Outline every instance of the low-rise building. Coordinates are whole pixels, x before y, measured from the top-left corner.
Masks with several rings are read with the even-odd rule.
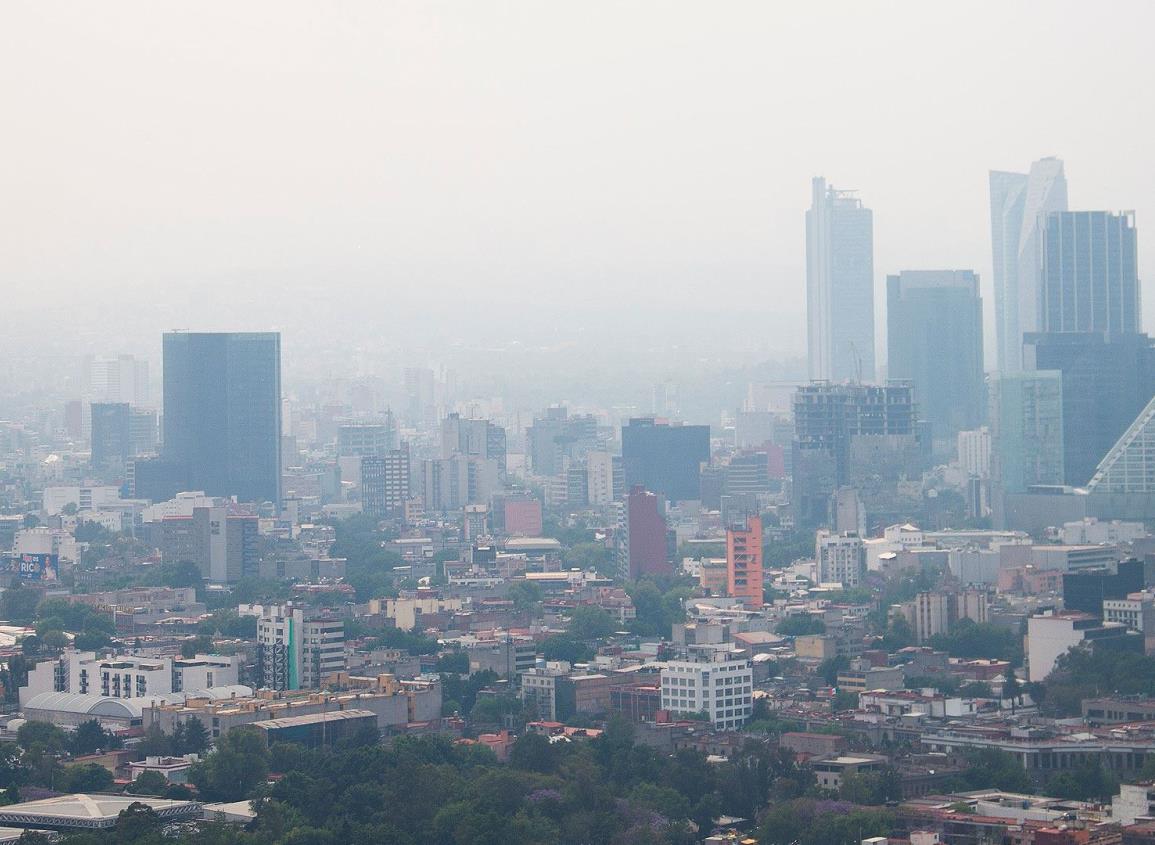
[[[837,791],[847,776],[880,772],[890,764],[888,758],[882,755],[857,754],[853,755],[845,754],[843,755],[821,758],[811,761],[811,767],[815,774],[817,784],[820,788]]]

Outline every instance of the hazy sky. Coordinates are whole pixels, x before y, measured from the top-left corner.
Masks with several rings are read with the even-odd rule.
[[[1137,210],[1141,277],[1151,283],[1155,221],[1153,8],[1150,3],[704,2],[310,2],[59,2],[6,0],[0,7],[0,271],[10,321],[54,303],[53,313],[96,331],[305,326],[315,313],[341,313],[386,332],[421,306],[507,322],[527,307],[575,302],[590,319],[606,308],[635,313],[654,300],[670,311],[735,308],[734,332],[760,333],[771,354],[800,354],[804,347],[804,215],[813,174],[858,191],[875,213],[877,294],[887,273],[906,268],[973,267],[981,273],[991,302],[987,170],[1024,168],[1043,154],[1065,159],[1072,207]],[[1155,329],[1155,295],[1148,291],[1146,322]]]

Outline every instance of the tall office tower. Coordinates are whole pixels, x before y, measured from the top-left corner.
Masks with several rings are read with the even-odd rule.
[[[151,455],[156,453],[158,445],[158,416],[155,410],[132,409],[130,415],[130,431],[132,443],[132,455]]]
[[[149,366],[147,361],[137,359],[131,355],[121,355],[115,358],[90,360],[86,363],[89,391],[94,402],[111,403],[125,403],[136,406],[149,404],[150,398]]]
[[[1040,275],[1043,307],[1040,331],[1049,333],[1062,332],[1108,332],[1116,334],[1133,334],[1141,331],[1140,290],[1138,277],[1136,232],[1133,212],[1115,214],[1103,211],[1062,211],[1045,215],[1042,235],[1042,263]]]
[[[379,456],[372,455],[361,457],[361,482],[362,512],[375,518],[403,516],[405,502],[409,498],[410,476],[410,460],[407,442],[401,449],[390,450]]]
[[[977,429],[966,431],[960,431],[957,436],[957,460],[960,467],[967,476],[980,479],[989,479],[991,463],[991,431],[986,425]]]
[[[447,459],[457,455],[474,457],[495,462],[499,478],[504,478],[506,470],[507,445],[505,429],[485,419],[465,419],[456,413],[451,413],[441,423],[441,458]]]
[[[990,383],[990,467],[993,492],[1001,507],[1002,495],[1026,492],[1032,485],[1054,485],[1063,483],[1064,474],[1063,387],[1062,374],[1057,372],[993,373]]]
[[[433,370],[428,368],[406,368],[404,372],[404,384],[406,396],[406,415],[408,424],[419,429],[429,429],[435,424],[436,414],[435,377]]]
[[[337,456],[351,456],[358,457],[373,456],[380,457],[390,450],[397,448],[397,431],[391,414],[386,422],[378,423],[343,423],[337,427]]]
[[[866,516],[865,509],[861,496],[857,490],[851,487],[841,487],[833,493],[831,504],[831,522],[834,533],[853,533],[859,536],[866,536]]]
[[[739,449],[752,449],[763,448],[767,443],[776,442],[775,435],[775,415],[768,411],[750,411],[742,410],[737,412],[735,419],[735,446]]]
[[[161,551],[163,561],[174,563],[186,561],[195,563],[203,578],[217,584],[232,583],[257,574],[260,552],[258,518],[253,514],[240,511],[237,506],[222,499],[215,502],[210,498],[205,506],[197,505],[191,509],[191,515],[175,515],[156,520],[148,525],[150,542]]]
[[[1038,331],[1041,325],[1041,299],[1038,281],[1042,216],[1067,209],[1067,187],[1062,161],[1055,158],[1045,158],[1033,163],[1028,174],[994,171],[989,173],[998,366],[1000,372],[1017,372],[1023,370],[1022,347],[1024,334]]]
[[[701,466],[710,462],[710,426],[674,424],[653,418],[632,418],[622,429],[622,454],[625,482],[628,487],[640,485],[673,501],[696,500],[700,497],[700,478]]]
[[[307,616],[302,608],[287,606],[269,606],[258,621],[257,646],[258,678],[263,689],[279,690],[319,689],[326,676],[346,670],[343,621],[322,616]]]
[[[235,496],[242,502],[280,502],[281,464],[281,386],[279,333],[166,333],[163,338],[164,370],[164,457],[167,464],[180,466],[187,480],[186,489],[201,490],[213,496]]]
[[[105,469],[124,466],[133,454],[131,409],[127,403],[92,403],[91,408],[91,463],[94,468]]]
[[[912,381],[921,417],[930,423],[932,437],[937,441],[950,441],[960,431],[975,427],[982,422],[985,389],[982,350],[982,308],[978,277],[971,270],[904,271],[887,279],[888,362],[890,379]]]
[[[1030,370],[1059,371],[1062,379],[1063,483],[1080,487],[1087,484],[1099,463],[1155,393],[1155,350],[1145,334],[1113,334],[1101,332],[1063,332],[1027,335],[1024,346],[1024,363]]]
[[[846,381],[872,381],[875,375],[873,246],[872,212],[851,192],[828,188],[824,178],[812,179],[812,205],[806,216],[807,244],[807,300],[809,376],[811,380]]]
[[[591,451],[586,454],[587,496],[590,505],[595,507],[606,506],[614,500],[614,456],[604,451]]]
[[[590,451],[598,448],[599,444],[596,418],[591,415],[569,415],[566,407],[550,407],[527,428],[527,449],[532,470],[537,476],[553,476],[561,473],[566,460],[580,460]]]
[[[882,386],[816,383],[798,388],[793,399],[795,428],[792,451],[793,505],[797,527],[808,528],[830,523],[829,507],[833,493],[840,487],[850,486],[861,490],[868,513],[886,517],[891,513],[898,482],[902,477],[918,477],[924,458],[917,429],[913,388],[905,383]],[[860,489],[868,479],[870,483],[870,493]]]
[[[747,609],[760,609],[763,604],[763,566],[762,527],[760,515],[747,516],[743,529],[729,528],[727,532],[726,558],[727,562],[727,589],[730,597],[741,599]]]
[[[648,575],[667,575],[672,573],[666,523],[662,498],[640,486],[633,486],[627,496],[624,505],[624,520],[619,548],[619,563],[623,577],[633,580]]]
[[[468,504],[488,504],[501,485],[496,461],[475,456],[456,454],[449,458],[425,460],[421,464],[424,505],[427,511],[443,511],[458,510]]]
[[[866,550],[864,540],[855,533],[835,534],[825,530],[819,530],[816,535],[816,545],[815,554],[817,578],[821,584],[830,584],[841,583],[844,587],[853,588],[861,584],[866,572]]]

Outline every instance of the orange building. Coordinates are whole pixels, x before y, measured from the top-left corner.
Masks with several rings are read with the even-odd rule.
[[[747,516],[745,530],[727,529],[727,576],[729,596],[741,599],[747,608],[760,608],[763,604],[763,567],[762,526],[760,516]]]

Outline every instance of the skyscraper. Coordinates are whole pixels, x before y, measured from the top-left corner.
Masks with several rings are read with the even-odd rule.
[[[1046,214],[1043,225],[1040,276],[1042,288],[1042,332],[1108,332],[1116,334],[1133,334],[1141,331],[1140,294],[1138,275],[1136,233],[1133,213],[1116,214],[1103,211],[1063,211]]]
[[[859,385],[836,385],[817,383],[798,388],[793,400],[795,428],[792,463],[793,486],[791,500],[797,526],[810,528],[830,521],[829,507],[833,493],[841,486],[858,487],[869,475],[873,496],[865,502],[869,514],[884,514],[888,511],[881,494],[894,492],[901,477],[909,477],[921,470],[922,450],[917,431],[912,386],[903,384],[881,386]]]
[[[634,486],[627,496],[623,507],[624,519],[619,549],[619,562],[622,576],[634,580],[647,575],[669,575],[672,571],[664,507],[660,497],[640,486]]]
[[[1099,463],[1155,393],[1155,349],[1145,334],[1113,334],[1105,332],[1053,332],[1027,335],[1024,349],[1024,363],[1029,369],[1060,372],[1062,381],[1063,483],[1081,487],[1087,484]]]
[[[131,434],[131,409],[127,403],[92,403],[91,408],[91,463],[94,468],[103,469],[114,467],[123,467],[134,453]]]
[[[915,400],[924,419],[930,423],[932,436],[937,441],[952,440],[958,432],[978,426],[983,418],[984,391],[982,345],[982,306],[977,275],[969,270],[907,271],[887,277],[888,362],[890,379],[911,381],[915,389]]]
[[[1022,370],[1022,340],[1025,333],[1038,331],[1041,324],[1041,299],[1038,281],[1041,217],[1053,211],[1065,211],[1067,207],[1067,188],[1062,161],[1056,158],[1045,158],[1033,163],[1028,174],[995,171],[989,174],[996,321],[997,365],[1000,372],[1017,372]]]
[[[1033,485],[1060,485],[1064,479],[1063,420],[1063,380],[1060,372],[1027,372],[1023,373],[995,373],[990,381],[991,465],[992,485],[997,496],[1024,492]]]
[[[742,599],[744,606],[748,609],[757,609],[762,607],[764,598],[763,570],[762,527],[760,515],[747,516],[744,528],[728,528],[727,533],[726,555],[727,563],[727,588],[730,597]]]
[[[163,338],[164,374],[164,460],[180,468],[188,482],[184,489],[202,490],[212,496],[236,496],[241,502],[280,502],[281,471],[280,333],[180,333],[166,333]]]
[[[640,485],[673,501],[696,500],[700,497],[700,479],[701,465],[710,461],[710,441],[709,426],[672,424],[652,418],[632,418],[622,429],[622,455],[626,486]]]
[[[817,177],[812,180],[812,205],[806,216],[807,242],[807,303],[809,376],[811,380],[873,380],[875,375],[872,212],[851,192],[828,188],[824,178]]]

